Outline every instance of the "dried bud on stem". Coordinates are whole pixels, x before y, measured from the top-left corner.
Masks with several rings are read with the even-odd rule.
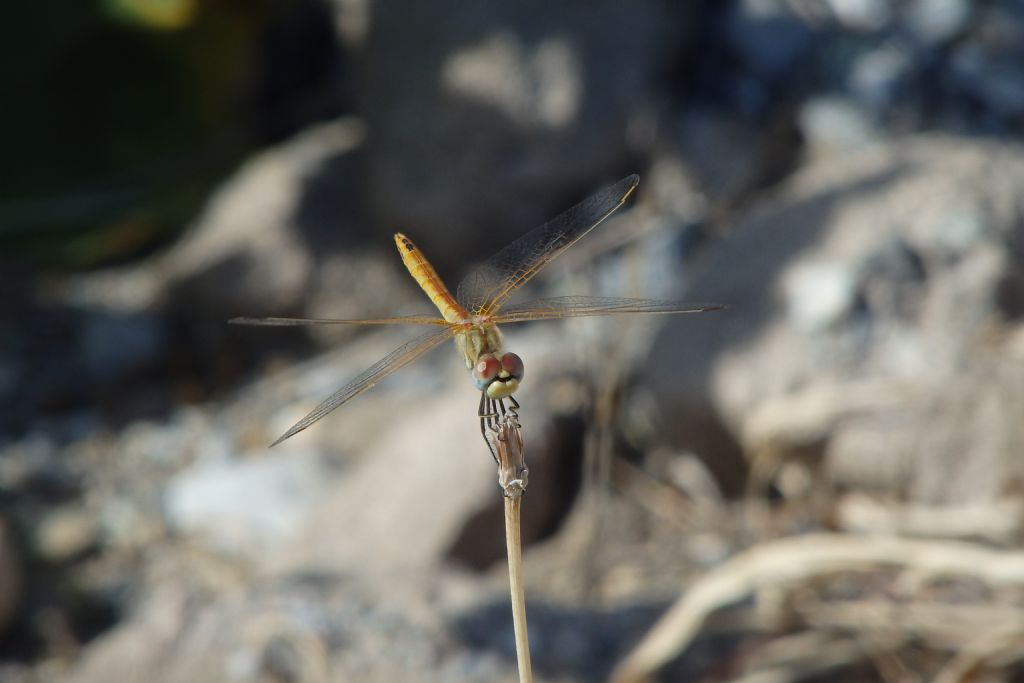
[[[496,430],[491,437],[491,444],[499,462],[498,475],[499,484],[503,491],[503,495],[508,498],[516,498],[523,495],[527,486],[529,470],[525,463],[523,440],[519,423],[514,413],[508,413],[500,420]]]

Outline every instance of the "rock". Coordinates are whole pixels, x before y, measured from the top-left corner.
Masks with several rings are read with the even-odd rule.
[[[487,681],[515,681],[515,660],[499,660],[487,652],[452,647],[456,641],[446,624],[438,619],[430,596],[401,591],[405,604],[398,606],[360,581],[325,574],[308,575],[252,586],[218,599],[189,597],[184,580],[171,581],[148,597],[122,624],[92,644],[72,669],[52,678],[57,683],[98,683],[112,680],[163,683],[220,681],[325,680],[423,681],[427,683],[483,683]]]
[[[803,104],[799,113],[799,129],[811,154],[845,154],[861,148],[877,138],[881,133],[865,110],[852,99],[826,96],[811,98]]]
[[[671,142],[696,178],[698,186],[712,202],[727,205],[740,201],[789,173],[797,163],[796,129],[788,117],[783,117],[768,126],[758,125],[732,114],[711,108],[694,107],[682,116]]]
[[[809,47],[812,35],[808,26],[793,11],[790,5],[780,0],[741,0],[734,4],[728,22],[727,34],[730,40],[730,44],[744,62],[747,69],[768,80],[775,80],[789,77],[797,63]]]
[[[78,309],[93,310],[114,314],[141,314],[156,307],[162,292],[163,284],[156,269],[149,261],[144,263],[109,267],[71,275],[59,282],[57,294],[61,301]]]
[[[852,95],[864,106],[870,110],[879,114],[884,113],[903,101],[916,68],[914,57],[908,46],[898,42],[894,42],[865,52],[852,64],[847,79],[847,86]]]
[[[81,506],[70,505],[50,511],[35,530],[34,546],[37,554],[48,562],[59,563],[71,560],[93,547],[99,542],[99,523],[95,516]]]
[[[630,132],[649,130],[652,88],[691,12],[654,2],[623,3],[603,1],[576,6],[533,2],[512,4],[487,0],[469,5],[452,0],[428,5],[407,0],[373,5],[370,33],[360,58],[360,113],[369,122],[367,188],[373,219],[385,231],[402,230],[428,252],[443,271],[461,267],[541,223],[606,181],[625,175],[637,149],[649,144],[650,134],[634,141]]]
[[[828,0],[828,5],[837,21],[846,28],[858,31],[876,31],[885,27],[891,19],[893,14],[893,9],[889,0]]]
[[[226,317],[237,315],[280,315],[301,312],[321,258],[353,238],[361,219],[357,157],[363,136],[362,124],[349,118],[310,127],[298,136],[269,149],[245,164],[217,193],[183,239],[159,259],[158,266],[171,302],[186,306],[193,318],[198,312]]]
[[[836,262],[821,262],[797,266],[789,272],[782,286],[786,303],[788,321],[798,330],[808,333],[823,331],[847,318],[853,311],[857,296],[855,275],[847,264]]]
[[[728,490],[736,491],[742,478],[741,452],[748,458],[763,447],[805,458],[809,443],[840,484],[873,486],[936,503],[987,500],[1024,479],[1012,446],[1020,437],[1021,400],[1011,378],[1019,373],[1000,333],[1006,302],[1022,295],[999,295],[1019,280],[1024,267],[1013,247],[1020,239],[1018,185],[1024,181],[1024,158],[1015,146],[920,136],[807,166],[773,198],[749,213],[713,253],[690,287],[697,297],[727,304],[730,310],[696,319],[670,319],[655,344],[647,374],[664,422],[679,444],[698,450]],[[876,399],[864,399],[857,385],[900,387],[874,392]],[[951,468],[966,473],[950,481]]]
[[[903,20],[916,39],[927,45],[936,45],[948,42],[966,30],[972,15],[972,4],[967,0],[913,0],[904,11]]]
[[[267,456],[263,454],[237,458],[201,460],[179,474],[168,483],[164,500],[164,509],[168,526],[180,534],[193,536],[225,553],[246,556],[259,555],[288,541],[303,528],[330,479],[329,472],[313,454],[300,455],[294,453]]]
[[[34,496],[52,496],[56,499],[77,493],[77,481],[60,457],[60,450],[49,433],[35,432],[20,440],[4,446],[0,452],[0,487]]]
[[[74,667],[57,680],[91,683],[114,678],[129,681],[149,679],[166,672],[166,664],[185,665],[180,654],[167,660],[168,649],[180,635],[186,619],[186,594],[177,586],[158,590],[144,600],[125,625],[108,632],[85,651]]]
[[[151,314],[116,314],[95,312],[83,321],[81,333],[81,353],[85,367],[96,380],[107,382],[130,371],[156,362],[164,351],[166,337],[162,320]]]
[[[983,121],[988,129],[992,128],[993,118],[1004,125],[1012,125],[1024,109],[1024,14],[1019,5],[1011,2],[996,2],[978,9],[975,26],[966,38],[957,44],[949,63],[948,78],[954,97],[966,104],[981,105],[988,121]]]
[[[470,389],[460,393],[454,385],[438,391],[435,399],[425,400],[414,410],[399,410],[404,419],[380,431],[374,440],[365,443],[358,465],[348,469],[345,477],[332,486],[298,537],[275,557],[275,572],[310,566],[333,572],[361,571],[379,575],[414,573],[441,561],[464,521],[491,500],[499,498],[493,463],[480,436]],[[341,415],[324,429],[345,429],[348,420]],[[338,528],[341,520],[346,520],[344,528]]]
[[[1020,115],[1024,108],[1024,87],[1020,79],[1021,75],[1019,66],[1013,63],[988,54],[978,46],[968,43],[959,48],[954,56],[951,70],[953,81],[963,95],[980,99],[991,112],[1002,118],[1012,118]]]

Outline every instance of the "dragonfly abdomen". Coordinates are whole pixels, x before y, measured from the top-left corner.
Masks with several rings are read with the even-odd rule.
[[[468,314],[465,310],[455,299],[441,280],[432,266],[426,259],[422,253],[407,237],[400,233],[396,233],[394,238],[404,264],[409,272],[438,309],[444,319],[450,322],[462,322],[468,319]]]

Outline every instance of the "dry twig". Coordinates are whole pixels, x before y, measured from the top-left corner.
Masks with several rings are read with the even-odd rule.
[[[1024,583],[1024,552],[999,551],[960,542],[911,540],[889,537],[855,537],[821,534],[780,540],[758,546],[737,556],[700,580],[677,601],[633,651],[617,668],[611,679],[616,683],[637,683],[647,680],[658,669],[685,650],[700,631],[706,619],[717,610],[766,589],[780,590],[791,584],[804,584],[829,573],[886,568],[902,569],[920,581],[942,577],[970,577],[993,587]]]
[[[982,540],[998,544],[1012,544],[1022,537],[1024,530],[1024,500],[1007,499],[975,504],[938,506],[878,500],[863,494],[849,494],[839,498],[835,508],[835,519],[840,529],[860,533],[882,533],[948,539],[952,538]]]

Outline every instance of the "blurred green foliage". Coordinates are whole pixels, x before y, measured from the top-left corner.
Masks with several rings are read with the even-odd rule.
[[[176,29],[186,27],[193,21],[198,8],[196,0],[106,0],[107,11],[114,16],[149,27],[156,28]]]
[[[9,5],[1,39],[9,56],[0,67],[0,80],[5,94],[0,119],[4,151],[0,179],[0,252],[6,260],[28,260],[38,264],[79,267],[126,258],[153,248],[175,233],[202,203],[212,185],[252,144],[242,115],[255,41],[266,9],[260,2],[172,0],[115,0],[59,2],[44,0]]]

